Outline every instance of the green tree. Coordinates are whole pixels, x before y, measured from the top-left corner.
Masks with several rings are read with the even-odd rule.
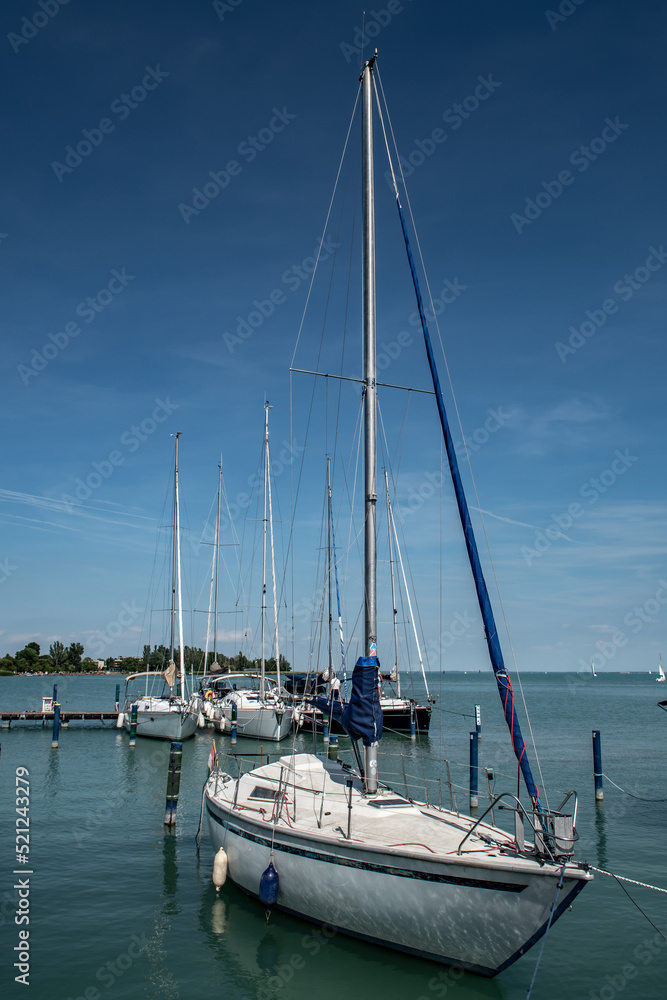
[[[35,643],[30,643],[21,650],[17,651],[15,655],[16,671],[21,673],[28,672],[34,672],[39,670],[39,645]]]
[[[0,659],[0,673],[14,673],[16,670],[16,663],[14,658],[10,654],[5,654],[5,656]]]
[[[69,645],[68,652],[69,670],[74,671],[79,671],[81,667],[82,657],[84,650],[84,645],[74,642]]]
[[[58,670],[66,667],[68,662],[68,653],[63,643],[57,640],[52,644],[51,644],[49,652],[55,669]]]
[[[128,673],[134,673],[140,671],[143,665],[142,660],[136,657],[123,657],[121,663],[121,668]]]

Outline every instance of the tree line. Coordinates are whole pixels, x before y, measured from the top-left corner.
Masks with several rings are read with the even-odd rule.
[[[8,653],[0,659],[0,674],[23,673],[37,673],[98,671],[98,661],[84,655],[84,645],[73,641],[68,647],[58,640],[50,645],[48,653],[41,653],[41,646],[33,641],[12,655]],[[109,657],[104,661],[106,669],[119,669],[126,673],[148,670],[164,671],[170,660],[170,649],[163,645],[144,645],[142,657]],[[254,672],[260,670],[260,659],[249,659],[240,651],[237,656],[228,657],[220,653],[216,654],[219,667],[235,672]],[[207,657],[202,648],[186,646],[184,648],[184,658],[187,672],[204,673],[204,663],[209,671],[213,661],[213,653],[209,652]],[[266,661],[266,672],[276,673],[276,660],[272,657]],[[290,663],[280,653],[280,670],[286,672],[290,670]],[[174,660],[179,663],[179,649],[174,650]]]

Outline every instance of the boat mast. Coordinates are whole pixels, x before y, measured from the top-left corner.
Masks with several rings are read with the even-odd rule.
[[[372,73],[375,56],[365,64],[362,75],[362,138],[363,236],[363,307],[364,363],[365,495],[365,562],[364,581],[365,615],[364,655],[377,661],[376,580],[376,516],[377,494],[376,471],[376,322],[375,267],[374,187],[373,166],[373,127],[372,120],[373,80]],[[369,795],[377,792],[377,742],[370,746],[365,746],[365,790]]]
[[[329,680],[333,679],[334,673],[332,649],[332,630],[333,626],[332,609],[332,497],[330,462],[330,457],[327,455],[327,509],[328,531],[327,560],[328,615],[328,662]]]
[[[392,535],[392,516],[388,482],[388,475],[385,469],[384,474],[385,478],[389,551],[389,556],[391,587],[392,614],[395,654],[395,664],[394,669],[397,697],[401,697],[399,664],[398,659],[397,609],[396,605],[393,556]]]
[[[183,634],[182,601],[181,572],[180,529],[178,476],[178,463],[179,439],[181,432],[177,432],[175,436],[175,507],[174,530],[174,545],[176,556],[178,625],[180,692],[183,701],[186,696]],[[172,639],[172,650],[173,648],[173,637]]]
[[[217,511],[215,535],[215,570],[214,593],[214,624],[213,647],[213,663],[217,663],[217,629],[218,599],[219,561],[219,551],[220,545],[219,541],[220,525],[221,489],[222,465],[222,459],[219,464],[219,476],[217,500]],[[204,665],[204,672],[206,672],[206,665]]]
[[[170,666],[174,661],[175,639],[176,605],[177,554],[176,556],[177,542],[177,478],[178,456],[178,439],[181,432],[169,435],[175,438],[175,465],[174,488],[174,518],[172,544],[172,575],[171,598],[170,629]],[[170,692],[174,686],[170,685]]]
[[[268,424],[267,427],[267,435],[266,448],[267,468],[269,471],[267,478],[268,494],[268,509],[270,540],[271,567],[274,619],[274,636],[276,671],[276,678],[278,693],[281,687],[280,664],[279,633],[278,624],[278,606],[276,580],[275,566],[272,503],[268,438]]]
[[[266,608],[266,566],[267,544],[267,506],[269,459],[268,416],[268,412],[271,407],[267,401],[265,405],[264,463],[263,525],[262,560],[262,593],[261,616],[261,659],[260,682],[260,700],[264,702],[265,695],[264,691],[265,671],[265,630]]]

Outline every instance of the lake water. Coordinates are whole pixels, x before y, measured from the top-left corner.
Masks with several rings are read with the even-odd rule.
[[[127,734],[112,727],[86,731],[74,723],[60,734],[59,750],[51,750],[51,728],[13,728],[0,734],[0,978],[2,997],[170,1000],[269,998],[335,1000],[347,997],[468,1000],[525,998],[541,943],[494,981],[448,971],[442,967],[324,931],[275,910],[267,926],[262,907],[227,883],[217,896],[211,882],[213,854],[205,827],[199,850],[195,839],[212,736],[199,733],[184,745],[181,793],[175,834],[163,827],[168,745],[142,739],[130,750]],[[648,673],[627,675],[523,675],[523,685],[543,774],[540,779],[527,727],[523,726],[538,785],[549,789],[552,807],[572,788],[579,790],[578,857],[619,875],[667,888],[665,853],[667,821],[667,715],[656,705],[667,693]],[[640,998],[650,1000],[666,996],[667,944],[646,918],[667,938],[667,895],[624,883],[631,900],[613,878],[599,874],[549,932],[532,994],[533,1000]],[[516,789],[516,774],[493,677],[489,674],[430,676],[437,699],[430,737],[415,744],[389,735],[381,744],[380,777],[399,773],[398,750],[407,752],[406,769],[410,783],[439,774],[439,760],[450,759],[460,808],[466,809],[465,770],[474,704],[482,706],[481,764],[495,770],[495,791]],[[15,947],[18,943],[16,876],[14,790],[17,767],[30,771],[30,994],[14,978]],[[56,677],[63,709],[113,709],[116,677]],[[0,710],[40,708],[42,696],[51,694],[54,677],[0,677]],[[605,781],[605,805],[596,807],[593,791],[591,729],[602,731],[603,770],[624,792]],[[259,752],[255,742],[238,740],[237,752]],[[296,749],[312,750],[312,736],[299,735]],[[221,760],[229,746],[227,738],[215,735]],[[486,780],[480,782],[480,806],[485,805]]]

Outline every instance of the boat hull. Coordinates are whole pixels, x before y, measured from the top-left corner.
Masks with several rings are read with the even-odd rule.
[[[272,706],[261,706],[256,704],[248,707],[241,705],[237,707],[237,717],[236,724],[238,736],[242,737],[272,741],[280,741],[289,735],[292,730],[293,709],[289,706],[282,709],[277,709]],[[214,724],[218,731],[225,734],[230,734],[232,730],[232,709],[230,704],[220,706],[214,710]]]
[[[187,710],[177,710],[165,711],[151,710],[143,711],[139,710],[137,714],[137,724],[136,735],[142,737],[174,741],[182,741],[193,736],[197,728],[197,715]],[[129,733],[131,724],[130,713],[125,710],[123,722],[125,728]]]
[[[386,853],[339,840],[329,844],[293,831],[276,831],[272,843],[273,825],[256,821],[207,795],[206,802],[210,835],[216,851],[223,846],[227,854],[229,878],[249,895],[258,897],[261,875],[272,859],[279,876],[278,908],[311,921],[380,945],[492,977],[513,963],[545,933],[558,882],[558,873],[542,874],[536,865],[533,871],[499,870],[489,866],[398,855],[388,859]],[[565,877],[554,920],[564,911],[587,882],[587,878]]]
[[[384,734],[398,733],[410,735],[411,731],[411,714],[409,705],[400,704],[398,707],[382,705],[383,729]],[[416,706],[414,711],[416,735],[428,735],[431,717],[431,708],[426,706]],[[329,721],[329,731],[331,735],[341,736],[347,735],[341,724],[332,717]],[[307,707],[301,710],[302,728],[308,731],[312,726],[312,712]],[[318,733],[323,732],[322,714],[319,710],[315,710],[315,728]]]

